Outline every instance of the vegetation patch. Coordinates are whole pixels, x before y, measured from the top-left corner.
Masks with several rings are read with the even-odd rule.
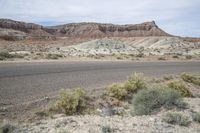
[[[182,82],[178,80],[174,80],[168,83],[168,85],[169,88],[176,90],[179,92],[180,92],[180,94],[184,97],[191,97],[192,95],[192,93],[188,90],[190,89],[186,87],[183,82]]]
[[[62,55],[58,54],[52,54],[50,53],[46,55],[46,59],[51,59],[55,60],[63,57]]]
[[[186,81],[184,82],[192,83],[196,85],[199,85],[200,87],[200,77],[198,77],[194,75],[187,73],[182,73],[181,76],[182,80]]]
[[[115,131],[109,126],[103,126],[102,129],[102,133],[111,133]]]
[[[188,126],[191,122],[189,119],[189,117],[183,115],[183,114],[176,112],[169,112],[165,114],[162,119],[163,121],[168,123],[171,124],[176,124],[182,126]]]
[[[8,51],[1,51],[0,54],[0,60],[4,60],[9,58],[13,58],[14,57],[11,53],[10,55]]]
[[[200,112],[196,112],[192,114],[192,117],[193,121],[200,123]]]
[[[56,108],[63,111],[66,115],[68,115],[79,114],[83,112],[83,111],[86,107],[86,98],[85,91],[82,89],[78,88],[73,91],[63,90],[60,91],[60,95],[58,101],[56,103]]]
[[[140,73],[137,73],[133,74],[133,75],[129,77],[128,81],[124,84],[125,89],[129,92],[135,92],[141,89],[142,89],[146,88],[145,81],[143,76],[144,75]]]
[[[17,127],[8,123],[0,125],[0,133],[13,133],[17,128]]]
[[[127,90],[125,89],[123,84],[115,84],[111,85],[111,86],[107,88],[107,95],[111,97],[114,97],[121,100],[125,98],[128,94]]]
[[[190,59],[194,58],[190,55],[186,55],[185,58],[190,60]]]
[[[158,60],[166,60],[166,58],[164,57],[159,57]]]
[[[132,102],[133,110],[133,114],[138,115],[146,115],[150,114],[154,111],[155,111],[163,106],[164,107],[169,109],[173,107],[179,107],[183,108],[186,104],[184,104],[182,98],[181,100],[181,95],[175,90],[163,87],[156,87],[158,88],[146,89],[142,90],[137,93],[134,97]]]
[[[173,55],[172,58],[179,58],[179,56],[177,55]]]
[[[4,60],[14,58],[24,58],[25,55],[23,54],[11,54],[7,51],[1,51],[0,54],[0,60]]]
[[[120,100],[124,99],[124,98],[133,93],[138,91],[138,90],[146,88],[145,82],[142,74],[139,74],[135,73],[135,74],[129,77],[128,81],[127,81],[123,84],[114,84],[107,88],[107,95],[113,97],[114,97]]]
[[[163,79],[164,77],[164,80],[172,80],[173,78],[173,76],[171,75],[164,75]]]

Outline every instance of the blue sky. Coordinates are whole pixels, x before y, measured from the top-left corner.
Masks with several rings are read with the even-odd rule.
[[[200,37],[200,0],[0,0],[0,18],[8,18],[21,21],[32,22],[45,25],[52,25],[69,23],[76,22],[99,22],[103,23],[126,24],[134,24],[149,21],[155,20],[158,26],[163,29],[167,32],[171,34],[182,36]]]

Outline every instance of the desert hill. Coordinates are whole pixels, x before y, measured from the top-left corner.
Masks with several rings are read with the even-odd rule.
[[[16,39],[22,39],[30,37],[42,38],[59,37],[68,37],[89,38],[93,38],[114,37],[138,37],[159,36],[172,36],[158,27],[154,21],[150,22],[145,22],[140,24],[118,25],[111,24],[91,23],[74,23],[56,26],[47,27],[40,25],[32,23],[28,23],[6,19],[0,19],[0,34],[1,38],[6,37],[13,37],[17,36],[18,38]],[[15,34],[15,33],[20,33],[16,35]]]

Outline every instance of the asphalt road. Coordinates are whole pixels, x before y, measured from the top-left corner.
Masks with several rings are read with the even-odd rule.
[[[141,72],[148,76],[161,76],[165,74],[177,74],[183,72],[200,72],[200,62],[135,62],[119,61],[115,62],[107,61],[100,61],[80,62],[74,61],[76,62],[64,62],[24,63],[0,63],[0,105],[13,105],[30,101],[42,98],[48,96],[56,95],[60,89],[65,88],[72,89],[70,88],[81,87],[87,89],[95,89],[104,87],[114,82],[118,82],[126,80],[128,76],[135,72]]]

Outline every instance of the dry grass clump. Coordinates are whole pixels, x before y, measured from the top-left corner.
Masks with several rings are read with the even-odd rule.
[[[4,60],[8,58],[13,58],[13,56],[11,54],[10,55],[8,51],[1,51],[0,54],[0,60]]]
[[[11,54],[7,51],[6,50],[4,51],[0,51],[0,60],[4,60],[14,58],[24,58],[25,55],[17,54]]]
[[[183,114],[176,112],[169,112],[165,114],[162,119],[163,121],[171,124],[176,124],[182,126],[188,126],[191,122],[189,119],[189,117],[183,115]]]
[[[187,73],[182,73],[181,76],[182,80],[186,81],[184,82],[192,83],[196,85],[199,85],[200,87],[200,77],[198,77],[194,75]]]
[[[127,90],[125,89],[123,84],[115,84],[111,85],[111,86],[107,88],[107,95],[111,97],[114,97],[120,100],[124,99],[128,94]]]
[[[61,90],[60,93],[59,98],[56,102],[56,108],[63,111],[66,115],[71,115],[79,113],[83,113],[82,112],[86,106],[86,95],[84,90],[79,88],[77,89],[73,90],[75,91]]]
[[[185,58],[190,60],[190,59],[194,58],[190,55],[186,55]]]
[[[164,75],[163,79],[164,77],[164,80],[172,80],[173,78],[173,76],[171,75]]]
[[[172,58],[179,58],[179,56],[177,55],[173,55]]]
[[[147,88],[146,87],[145,81],[143,75],[144,74],[138,73],[134,73],[134,74],[130,76],[127,82],[125,82],[124,87],[128,92],[135,92],[141,89]]]
[[[45,58],[47,59],[51,59],[55,60],[63,57],[62,55],[58,54],[54,54],[48,53],[50,54],[47,54]]]
[[[189,87],[188,89],[185,84],[182,82],[178,80],[175,80],[171,81],[167,84],[169,88],[176,90],[179,92],[180,92],[180,94],[184,97],[191,97],[192,95],[193,94],[189,91]]]
[[[166,58],[164,57],[159,57],[158,60],[166,60]]]
[[[120,100],[124,99],[126,96],[130,94],[138,91],[138,90],[146,88],[145,82],[142,74],[135,73],[135,74],[129,77],[128,81],[127,81],[123,84],[114,84],[107,88],[107,95],[113,97],[114,97]]]

